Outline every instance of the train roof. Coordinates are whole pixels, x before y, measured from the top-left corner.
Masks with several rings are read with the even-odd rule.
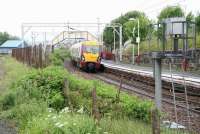
[[[85,41],[81,43],[84,45],[102,45],[96,41]]]
[[[85,46],[89,45],[88,46],[92,45],[96,46],[97,45],[103,45],[100,43],[97,42],[99,41],[82,41],[84,42],[80,42],[75,44],[70,47],[71,48],[77,48],[83,45],[87,45]]]

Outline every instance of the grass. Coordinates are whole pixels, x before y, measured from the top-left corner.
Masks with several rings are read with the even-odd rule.
[[[8,56],[2,56],[0,60],[2,61],[2,63],[1,67],[3,71],[6,76],[4,77],[3,75],[3,79],[0,79],[0,92],[1,90],[0,95],[1,95],[10,87],[13,81],[17,81],[18,80],[28,73],[28,72],[32,69],[28,68],[22,64],[16,64],[16,63],[15,59],[13,59]]]
[[[150,134],[152,130],[151,129],[151,125],[140,121],[135,120],[123,119],[115,120],[108,118],[102,118],[98,126],[95,123],[93,119],[89,116],[83,113],[82,114],[80,113],[68,111],[56,113],[55,111],[49,110],[51,111],[47,113],[34,118],[27,123],[28,124],[25,129],[20,132],[24,134],[31,133],[38,134],[49,133],[53,133],[74,134]],[[162,129],[160,134],[177,134],[177,131],[173,131],[168,129]]]

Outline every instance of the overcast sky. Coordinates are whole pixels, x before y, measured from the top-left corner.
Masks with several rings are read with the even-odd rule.
[[[168,5],[175,5],[179,3],[182,7],[187,9],[187,12],[192,10],[195,14],[200,8],[199,0],[1,0],[0,15],[0,31],[6,31],[14,35],[20,36],[21,31],[20,27],[22,22],[81,22],[97,22],[97,17],[99,17],[101,22],[108,22],[122,14],[132,10],[137,10],[144,11],[151,19],[155,19],[158,14],[162,8]]]

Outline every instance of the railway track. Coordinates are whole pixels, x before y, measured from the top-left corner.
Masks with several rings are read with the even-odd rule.
[[[126,72],[108,68],[107,67],[103,73],[96,73],[88,74],[84,72],[81,72],[77,69],[73,68],[72,71],[77,73],[88,79],[94,79],[92,78],[98,79],[110,84],[114,85],[118,87],[120,86],[120,81],[122,81],[122,90],[124,90],[131,94],[133,93],[143,98],[153,99],[155,98],[154,93],[154,81],[152,78],[129,73]],[[200,108],[199,110],[200,105],[199,101],[200,99],[199,95],[193,95],[195,94],[191,92],[190,91],[188,95],[190,107],[189,111],[193,118],[192,119],[192,129],[198,132],[200,132],[200,122],[199,124],[200,116]],[[173,102],[173,97],[171,91],[170,93],[171,87],[171,86],[169,82],[163,81],[163,92],[162,96],[163,96],[162,102],[163,102],[164,111],[171,114],[170,116],[174,116],[173,107],[174,103]],[[183,114],[187,108],[184,104],[178,103],[177,104],[177,111],[179,111],[179,117],[180,115],[182,121],[181,122],[186,120],[186,115]],[[184,99],[184,95],[182,94],[179,88],[176,92],[180,94],[175,98],[180,101]],[[187,122],[186,124],[183,125],[187,125]],[[171,119],[174,120],[174,119],[175,118]]]
[[[154,79],[149,77],[141,76],[137,74],[133,74],[122,71],[117,70],[109,68],[106,68],[105,71],[107,79],[109,78],[118,82],[121,80],[119,79],[123,79],[123,84],[126,85],[139,90],[136,91],[140,94],[146,95],[144,94],[147,93],[146,97],[147,96],[153,99],[155,97],[154,94]],[[191,91],[195,89],[192,87],[189,87],[190,90],[192,90],[188,92],[188,103],[193,107],[189,109],[189,110],[198,114],[200,114],[200,108],[199,110],[200,104],[200,96],[193,93],[193,92]],[[162,85],[163,93],[162,95],[164,99],[163,101],[170,104],[170,103],[173,104],[173,100],[172,102],[173,96],[171,92],[172,88],[170,85],[171,83],[164,81],[163,82],[163,87]],[[180,88],[177,90],[176,91],[176,99],[177,101],[181,101],[184,100],[184,95]],[[181,107],[186,109],[186,106],[179,104],[176,105],[179,107]],[[110,74],[110,76],[108,75],[106,74]],[[196,90],[200,90],[195,88]],[[103,79],[104,78],[100,79],[103,80]],[[181,85],[179,85],[180,87],[181,87]],[[131,88],[130,89],[127,90],[131,90]],[[183,90],[185,89],[181,89]],[[144,92],[146,93],[143,93]]]

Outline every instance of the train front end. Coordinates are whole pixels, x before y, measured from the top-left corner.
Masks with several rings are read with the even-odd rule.
[[[81,53],[81,58],[80,67],[87,71],[91,71],[90,72],[99,70],[101,65],[101,56],[100,58],[101,48],[102,48],[100,44],[98,42],[94,41],[87,41],[82,44]]]

